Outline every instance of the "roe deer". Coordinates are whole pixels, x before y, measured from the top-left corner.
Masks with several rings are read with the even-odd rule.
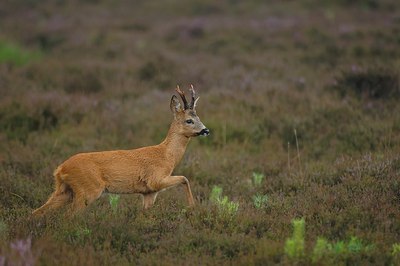
[[[59,208],[71,202],[69,213],[73,215],[81,211],[104,193],[139,193],[143,195],[143,208],[147,209],[153,205],[159,191],[181,184],[185,187],[187,201],[191,207],[195,204],[188,179],[184,176],[171,176],[174,169],[180,161],[191,137],[202,135],[207,136],[210,132],[199,119],[195,109],[197,101],[193,85],[190,89],[191,95],[191,103],[187,101],[184,94],[177,86],[176,90],[183,101],[183,106],[174,94],[169,105],[174,117],[165,140],[158,145],[129,150],[122,150],[82,153],[74,155],[61,164],[54,172],[55,182],[55,190],[44,205],[33,211],[33,216],[40,216]]]

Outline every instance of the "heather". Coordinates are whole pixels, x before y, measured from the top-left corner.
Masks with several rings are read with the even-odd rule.
[[[101,0],[79,1],[37,1],[19,0],[0,2],[0,265],[200,265],[294,265],[396,265],[400,263],[400,72],[400,19],[397,1],[356,0],[296,1],[115,1]],[[186,89],[193,83],[200,97],[197,114],[212,133],[209,137],[192,139],[183,159],[175,173],[185,175],[190,181],[197,205],[193,208],[187,207],[183,188],[177,187],[160,193],[153,209],[143,211],[140,195],[104,195],[82,214],[70,220],[64,217],[62,211],[39,220],[32,220],[29,213],[46,201],[54,186],[52,174],[58,164],[77,152],[134,148],[159,143],[165,136],[172,118],[168,103],[177,84]]]

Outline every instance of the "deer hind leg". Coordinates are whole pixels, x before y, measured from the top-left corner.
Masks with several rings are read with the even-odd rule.
[[[158,192],[153,192],[155,193],[143,194],[143,208],[146,209],[147,209],[153,206],[154,203],[158,194]]]
[[[158,185],[158,190],[161,190],[176,186],[181,184],[183,185],[185,190],[186,196],[189,206],[194,206],[195,204],[190,186],[189,182],[187,178],[183,176],[168,176],[161,180],[161,181]]]
[[[52,194],[48,200],[44,205],[37,209],[32,212],[32,216],[38,217],[42,216],[51,211],[54,211],[59,208],[62,207],[72,200],[72,195],[71,191],[67,185],[65,184],[61,184],[56,191],[52,193]]]
[[[73,193],[73,200],[67,215],[70,216],[70,217],[82,212],[85,208],[100,197],[103,192],[105,188],[105,186],[100,184],[96,186],[95,187],[92,183],[91,187],[83,186],[78,186],[72,187]]]

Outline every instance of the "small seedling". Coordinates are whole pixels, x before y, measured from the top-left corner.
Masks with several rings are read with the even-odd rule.
[[[392,250],[391,255],[393,256],[400,255],[400,243],[394,243],[392,246]]]
[[[293,220],[292,221],[293,229],[293,233],[292,237],[287,239],[285,243],[284,251],[287,256],[292,259],[296,258],[300,258],[304,256],[304,246],[305,224],[305,220],[303,219],[295,219]]]
[[[318,238],[314,247],[312,255],[312,260],[314,263],[320,260],[324,257],[328,255],[332,252],[332,245],[324,238]]]
[[[347,244],[347,248],[349,252],[356,253],[358,253],[363,250],[364,247],[362,241],[358,238],[354,236],[349,240],[349,243]]]
[[[261,185],[263,180],[266,177],[261,173],[253,172],[253,183],[255,186],[259,186]]]
[[[268,197],[265,193],[265,195],[259,194],[257,194],[252,197],[253,199],[253,203],[255,207],[255,208],[260,209],[267,207]]]
[[[210,196],[210,201],[214,202],[215,203],[216,203],[221,199],[222,195],[222,188],[218,186],[215,185],[212,190]]]
[[[237,212],[239,207],[239,203],[235,203],[235,202],[229,200],[227,196],[224,196],[219,202],[220,210],[230,216],[234,216]]]
[[[346,251],[346,245],[343,241],[339,241],[337,242],[332,245],[332,249],[333,253],[338,254],[336,255],[344,254]]]
[[[74,237],[80,238],[78,237],[83,237],[87,236],[91,234],[91,230],[87,228],[80,228],[76,230],[72,233],[76,236]]]
[[[111,208],[114,214],[115,213],[117,212],[120,196],[120,195],[109,195],[109,201]]]
[[[214,186],[211,192],[210,199],[213,203],[217,204],[219,211],[221,215],[230,217],[234,216],[237,212],[239,207],[239,204],[229,200],[230,199],[226,196],[222,196],[222,188],[218,186]]]

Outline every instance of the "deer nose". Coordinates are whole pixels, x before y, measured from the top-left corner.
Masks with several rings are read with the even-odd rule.
[[[201,130],[200,135],[205,136],[211,135],[210,134],[210,133],[209,129],[205,128]]]

